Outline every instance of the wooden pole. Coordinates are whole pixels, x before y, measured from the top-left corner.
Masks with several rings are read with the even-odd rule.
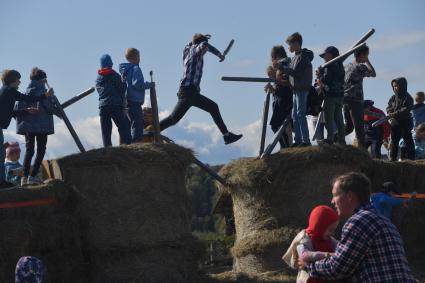
[[[259,156],[261,156],[264,151],[266,134],[268,117],[270,101],[270,92],[267,92],[266,97],[264,103],[263,111],[262,124],[262,130],[261,134],[260,145]]]
[[[274,80],[269,78],[251,77],[234,77],[224,76],[220,79],[222,79],[222,81],[226,81],[245,82],[262,82],[260,83],[277,82]]]
[[[290,119],[288,118],[286,119],[285,119],[282,125],[278,131],[274,136],[272,143],[268,145],[264,152],[261,156],[261,159],[270,155],[278,142],[282,137],[284,133],[286,130],[286,128],[290,122]]]
[[[153,118],[154,136],[154,142],[157,143],[162,143],[162,139],[160,133],[159,119],[158,108],[157,100],[156,91],[155,87],[151,87],[150,90],[150,96],[152,111]],[[151,69],[150,73],[151,81],[153,84],[153,71]]]
[[[83,98],[89,95],[95,91],[95,89],[96,88],[92,87],[77,95],[61,104],[61,107],[64,109],[68,107],[77,102]]]

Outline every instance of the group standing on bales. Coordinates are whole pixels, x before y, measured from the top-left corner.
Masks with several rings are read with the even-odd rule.
[[[388,102],[387,115],[375,106],[372,100],[364,100],[363,81],[364,77],[376,77],[376,72],[369,60],[369,49],[366,45],[354,52],[354,61],[344,67],[341,60],[333,63],[317,70],[314,86],[312,61],[314,56],[313,52],[303,47],[303,37],[297,32],[289,36],[286,41],[289,52],[294,54],[292,58],[288,57],[283,46],[273,46],[271,53],[271,64],[267,69],[267,75],[275,81],[265,86],[265,92],[273,94],[273,113],[270,122],[273,132],[277,132],[285,121],[289,122],[279,143],[281,148],[311,146],[307,115],[317,116],[322,107],[327,137],[319,137],[319,144],[346,143],[345,136],[354,131],[358,146],[364,149],[370,149],[372,158],[381,158],[382,145],[386,146],[391,161],[402,159],[425,159],[425,115],[424,92],[417,92],[415,106],[412,98],[407,91],[407,81],[404,77],[395,79],[390,83],[394,93]],[[13,116],[17,121],[17,133],[25,136],[25,154],[22,167],[16,154],[16,145],[12,145],[5,164],[1,161],[0,174],[0,187],[41,183],[37,175],[46,150],[48,136],[54,133],[53,115],[61,116],[51,97],[53,90],[46,88],[47,76],[43,70],[34,67],[30,76],[31,81],[25,94],[18,93],[20,74],[14,70],[5,70],[2,76],[3,86],[0,91],[0,122],[2,129],[7,129]],[[142,106],[145,100],[145,91],[155,87],[155,83],[146,81],[140,66],[140,51],[134,48],[128,48],[125,53],[126,62],[119,64],[119,72],[114,71],[111,56],[107,54],[101,55],[96,86],[99,96],[99,112],[103,145],[106,147],[111,146],[112,122],[117,126],[120,138],[120,145],[143,141],[145,127]],[[208,42],[212,36],[196,33],[183,49],[183,74],[177,95],[178,101],[171,114],[159,122],[160,132],[177,123],[193,105],[209,113],[223,136],[225,145],[239,140],[243,135],[230,132],[223,120],[218,106],[215,102],[201,94],[200,85],[203,73],[204,55],[209,52],[217,56],[221,62],[225,60],[225,56]],[[328,46],[320,55],[326,63],[339,56],[339,50],[333,46]],[[5,150],[2,149],[0,159],[5,160]],[[0,142],[8,148],[1,133]],[[383,117],[386,121],[378,125],[374,125]],[[34,154],[36,154],[33,166],[30,165]]]

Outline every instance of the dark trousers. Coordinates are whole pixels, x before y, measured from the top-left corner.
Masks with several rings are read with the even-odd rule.
[[[128,113],[130,121],[131,135],[131,141],[134,142],[138,142],[142,141],[143,137],[143,120],[142,103],[130,101],[128,101]]]
[[[291,117],[292,110],[293,104],[293,100],[292,93],[287,93],[280,95],[273,95],[273,102],[272,106],[273,108],[273,112],[270,121],[270,125],[273,132],[275,133],[279,130],[283,123],[285,119]],[[293,136],[289,137],[285,130],[279,142],[281,149],[290,146],[290,138],[292,141],[292,137]]]
[[[209,113],[212,117],[215,123],[223,135],[228,132],[227,128],[221,116],[218,105],[210,99],[200,94],[199,90],[195,87],[189,86],[191,87],[181,87],[177,95],[178,97],[178,101],[174,109],[171,114],[160,122],[160,130],[162,131],[173,125],[174,125],[180,121],[187,111],[193,106],[201,109]]]
[[[415,149],[411,131],[412,127],[412,120],[402,120],[400,121],[396,121],[391,124],[391,148],[390,155],[391,161],[396,161],[397,159],[398,152],[400,139],[403,138],[406,145],[406,154],[408,159],[414,160],[415,156]]]
[[[45,154],[48,137],[48,134],[43,134],[29,133],[25,135],[26,145],[26,149],[23,166],[24,168],[24,176],[26,177],[30,176],[35,177],[38,173],[41,164]],[[37,143],[37,149],[36,156],[32,170],[30,175],[31,162],[35,152],[35,143]]]
[[[378,140],[374,139],[368,139],[366,136],[366,148],[369,148],[370,146],[370,154],[372,158],[381,159],[381,149],[383,142],[383,140],[382,139]]]
[[[355,129],[355,133],[359,146],[359,147],[366,148],[365,139],[364,122],[363,118],[364,114],[364,103],[361,101],[357,101],[346,100],[344,103],[344,108],[345,130],[345,135],[352,133]]]
[[[128,119],[125,115],[123,110],[121,106],[105,106],[100,108],[100,118],[102,137],[104,147],[112,146],[111,136],[112,132],[112,121],[114,122],[118,129],[119,134],[121,143],[126,144],[130,144],[132,139],[130,132],[130,125]]]

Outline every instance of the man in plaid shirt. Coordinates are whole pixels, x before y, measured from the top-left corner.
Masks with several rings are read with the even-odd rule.
[[[223,137],[225,144],[229,144],[235,142],[240,139],[243,135],[237,135],[229,132],[222,118],[217,104],[213,101],[200,93],[200,84],[203,72],[203,57],[207,51],[210,52],[219,57],[221,63],[226,57],[214,47],[208,43],[210,35],[195,34],[191,42],[186,45],[183,52],[184,70],[183,77],[180,84],[180,88],[178,94],[178,101],[172,113],[160,122],[160,130],[162,131],[180,121],[187,111],[193,106],[197,107],[210,113],[215,123],[223,135]]]
[[[300,266],[304,266],[305,270],[313,277],[321,278],[327,280],[347,280],[351,278],[351,282],[416,282],[408,265],[401,237],[396,228],[390,221],[378,213],[369,203],[371,183],[369,179],[362,173],[351,172],[334,178],[332,191],[333,197],[332,202],[340,216],[348,219],[343,228],[341,239],[333,255],[323,260],[307,264],[300,262]]]

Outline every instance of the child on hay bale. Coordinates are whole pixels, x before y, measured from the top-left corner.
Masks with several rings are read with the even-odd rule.
[[[335,250],[338,241],[332,237],[335,230],[339,223],[339,218],[336,212],[332,208],[322,205],[314,208],[311,213],[309,219],[309,224],[308,228],[301,231],[298,234],[294,239],[289,248],[283,257],[283,259],[291,268],[298,269],[298,259],[300,258],[305,262],[314,262],[330,256]],[[321,283],[326,281],[318,278],[311,278],[306,271],[300,269],[297,278],[297,283]]]
[[[142,141],[143,135],[143,115],[142,108],[145,98],[145,90],[155,87],[155,83],[151,82],[145,81],[142,71],[139,65],[140,63],[140,53],[138,49],[134,48],[128,48],[125,53],[125,57],[129,63],[123,63],[119,65],[119,70],[125,82],[127,83],[127,99],[128,113],[130,121],[132,142],[138,142]]]
[[[7,181],[15,185],[20,185],[21,183],[21,178],[23,175],[23,166],[19,163],[21,149],[20,148],[19,143],[15,142],[11,143],[7,143],[5,144],[6,154],[6,159],[4,164],[5,168],[5,172],[6,180]]]
[[[269,78],[275,79],[278,82],[274,84],[269,83],[265,86],[264,90],[269,93],[273,93],[273,113],[270,120],[270,125],[273,132],[276,133],[280,128],[286,118],[290,117],[293,105],[292,91],[290,87],[288,77],[279,70],[270,65],[267,69],[267,74]],[[271,51],[271,56],[272,62],[280,61],[283,64],[289,65],[290,61],[283,46],[279,45],[280,46],[274,46]],[[291,126],[288,126],[286,131],[279,142],[281,149],[292,145],[292,131]]]
[[[41,283],[46,282],[47,270],[42,261],[35,257],[30,256],[26,256],[20,258],[16,266],[15,273],[15,283]]]
[[[415,145],[415,159],[418,160],[425,159],[425,123],[421,123],[423,124],[418,125],[415,130],[415,139],[414,137]]]
[[[10,123],[12,117],[23,112],[30,113],[35,113],[39,110],[30,107],[19,111],[13,109],[16,101],[21,101],[32,102],[43,101],[47,97],[53,95],[53,89],[50,89],[41,96],[28,96],[23,94],[18,91],[21,76],[19,72],[15,70],[6,70],[2,72],[1,78],[3,85],[0,90],[0,128],[1,126],[0,135],[0,143],[2,146],[4,142],[3,129],[7,129]],[[0,150],[0,188],[14,187],[14,184],[10,183],[5,180],[5,171],[4,166],[5,152],[4,148]]]
[[[17,134],[25,136],[26,148],[23,165],[24,169],[24,175],[21,179],[21,186],[41,184],[42,182],[37,176],[38,172],[46,151],[48,135],[54,134],[54,128],[53,113],[60,118],[61,114],[50,97],[49,99],[44,100],[40,103],[30,103],[22,101],[17,103],[16,108],[18,111],[30,107],[35,108],[39,111],[35,113],[22,112],[16,119],[17,125]],[[30,79],[30,83],[27,88],[26,95],[30,97],[43,97],[47,91],[46,86],[47,76],[45,72],[36,67],[31,70]],[[35,152],[35,145],[37,142],[37,148],[35,160],[31,170],[31,162]]]
[[[125,99],[126,83],[122,81],[120,75],[112,69],[113,63],[109,54],[103,54],[100,59],[100,68],[98,71],[98,76],[96,80],[96,88],[99,95],[99,113],[101,126],[102,138],[104,147],[112,146],[111,136],[112,132],[112,120],[113,120],[118,129],[121,143],[126,144],[131,144],[131,138],[129,122],[124,112],[124,109],[126,104]]]
[[[370,148],[370,154],[372,158],[381,159],[381,148],[383,144],[388,144],[390,133],[390,126],[388,122],[386,122],[381,125],[377,127],[373,127],[372,124],[379,119],[379,116],[372,116],[371,114],[375,113],[384,117],[385,113],[381,110],[373,106],[375,101],[369,100],[364,100],[364,106],[365,110],[374,113],[364,114],[365,141],[366,148]]]

